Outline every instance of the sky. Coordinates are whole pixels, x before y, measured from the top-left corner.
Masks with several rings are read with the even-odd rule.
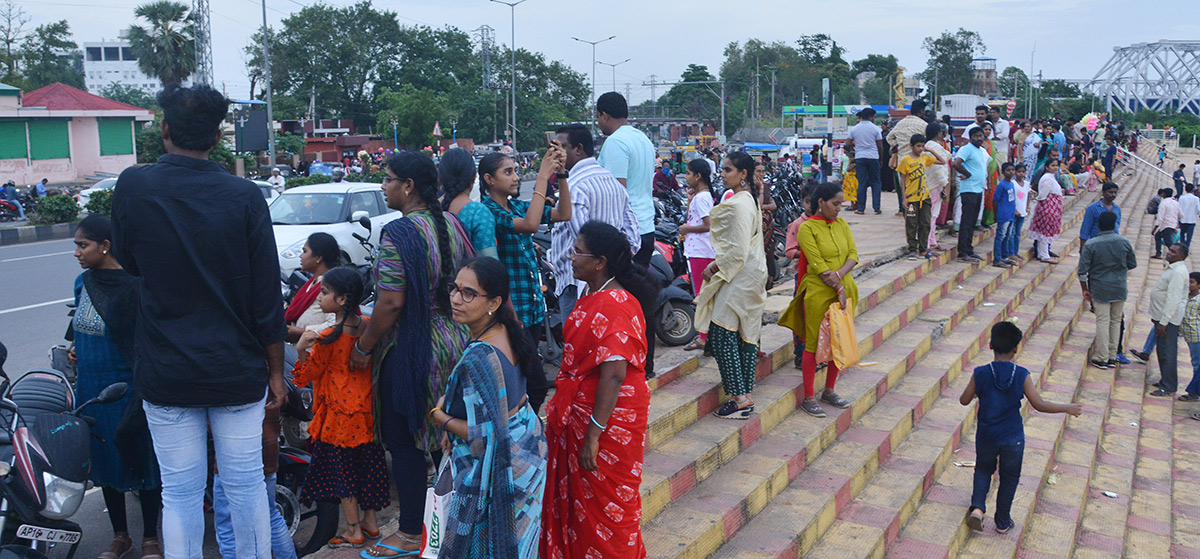
[[[601,62],[631,61],[616,67],[616,89],[624,93],[628,83],[632,104],[649,99],[652,87],[642,85],[655,74],[658,81],[676,80],[689,63],[704,64],[716,75],[726,44],[752,39],[792,42],[802,34],[827,33],[846,49],[845,59],[854,60],[873,53],[895,54],[910,75],[925,68],[926,55],[920,46],[924,38],[963,27],[980,33],[987,48],[984,56],[996,57],[999,70],[1014,64],[1028,72],[1034,47],[1033,74],[1041,70],[1046,78],[1091,79],[1112,56],[1114,47],[1161,40],[1200,39],[1200,18],[1168,16],[1196,13],[1191,0],[1161,0],[1145,4],[1155,9],[1131,9],[1132,3],[1116,0],[974,0],[967,2],[929,0],[798,3],[794,1],[760,0],[746,3],[710,0],[605,0],[599,1],[527,0],[516,7],[516,45],[562,61],[591,78],[592,46],[571,40],[572,36],[595,41],[615,34],[616,38],[596,48],[596,59]],[[215,84],[232,97],[245,97],[249,91],[243,49],[263,20],[260,0],[210,0]],[[374,7],[398,13],[401,24],[456,27],[468,31],[486,24],[495,29],[497,42],[508,46],[512,32],[509,7],[486,0],[373,0]],[[132,11],[140,0],[14,0],[32,19],[32,26],[66,18],[78,43],[111,39],[134,22]],[[273,26],[315,0],[267,0],[267,21]],[[613,69],[597,64],[594,74],[598,93],[613,89]],[[332,6],[350,5],[352,0],[324,0]]]

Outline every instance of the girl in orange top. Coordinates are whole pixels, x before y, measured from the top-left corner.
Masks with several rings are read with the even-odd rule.
[[[373,439],[372,376],[370,369],[350,369],[350,353],[369,321],[359,314],[359,306],[364,294],[363,282],[358,272],[351,267],[338,267],[325,273],[317,301],[323,312],[337,314],[338,323],[318,334],[307,330],[298,342],[299,360],[294,375],[298,387],[313,383],[313,418],[308,429],[313,439],[311,463],[301,497],[307,503],[316,500],[341,502],[348,528],[329,542],[331,547],[362,547],[368,538],[377,539],[379,534],[376,512],[390,504],[389,489],[383,447]],[[360,527],[359,508],[363,511]]]

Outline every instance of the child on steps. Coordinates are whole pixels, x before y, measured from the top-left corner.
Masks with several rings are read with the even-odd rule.
[[[975,369],[972,377],[960,398],[961,405],[968,405],[975,397],[979,396],[976,443],[976,460],[973,491],[966,524],[973,530],[982,531],[986,500],[994,472],[999,466],[999,484],[994,518],[997,532],[1003,534],[1014,526],[1010,511],[1020,477],[1024,447],[1023,419],[1021,415],[1021,398],[1027,398],[1034,409],[1043,413],[1066,413],[1077,417],[1081,412],[1081,403],[1063,404],[1049,403],[1042,400],[1028,371],[1013,362],[1023,335],[1016,325],[1008,321],[1001,321],[992,326],[990,344],[994,354],[993,362]]]

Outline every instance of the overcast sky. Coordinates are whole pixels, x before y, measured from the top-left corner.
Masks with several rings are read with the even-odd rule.
[[[655,74],[659,81],[677,79],[688,63],[704,64],[717,73],[727,43],[751,39],[793,41],[802,34],[828,33],[845,48],[847,61],[874,53],[895,54],[910,75],[925,68],[926,56],[921,47],[922,38],[962,27],[979,32],[987,46],[986,55],[997,58],[999,69],[1013,64],[1028,71],[1035,42],[1034,74],[1041,69],[1047,78],[1091,78],[1113,54],[1112,47],[1169,39],[1200,39],[1200,22],[1193,0],[1158,0],[1142,3],[1119,0],[909,0],[904,2],[873,0],[810,3],[778,0],[761,0],[748,2],[704,0],[528,0],[516,8],[516,46],[542,52],[590,76],[591,46],[571,40],[571,36],[594,40],[616,35],[615,39],[597,46],[597,61],[608,62],[631,61],[616,68],[617,90],[624,92],[628,83],[635,103],[648,99],[652,90],[641,84]],[[211,0],[215,83],[235,98],[249,94],[242,50],[262,19],[260,0]],[[66,18],[78,43],[115,38],[119,30],[133,23],[132,10],[140,0],[14,0],[39,24]],[[374,0],[375,7],[399,13],[401,24],[448,25],[469,31],[487,23],[495,29],[498,43],[510,44],[510,8],[484,0]],[[275,27],[282,18],[314,0],[267,0],[268,20]],[[612,90],[613,74],[609,66],[596,66],[597,90]],[[351,0],[326,0],[336,6],[351,4]]]

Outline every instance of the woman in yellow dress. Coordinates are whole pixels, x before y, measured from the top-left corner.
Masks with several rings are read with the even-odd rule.
[[[853,153],[853,141],[847,141],[843,148],[842,165],[842,189],[844,200],[847,204],[847,209],[853,209],[857,202],[858,181],[857,180],[855,159]]]

